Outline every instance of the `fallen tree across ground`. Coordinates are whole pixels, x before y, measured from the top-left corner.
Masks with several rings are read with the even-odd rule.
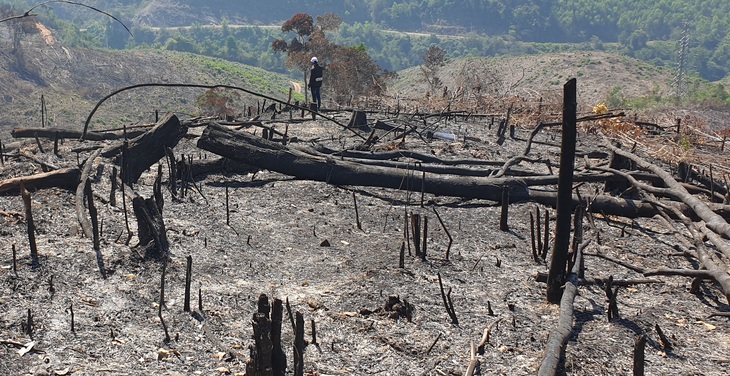
[[[531,189],[531,187],[545,187],[557,184],[557,176],[531,176],[481,177],[416,173],[414,170],[368,165],[321,155],[304,149],[297,149],[269,141],[247,132],[234,130],[212,122],[204,131],[198,142],[198,147],[235,161],[303,179],[326,182],[335,185],[372,186],[421,192],[444,196],[501,201],[503,187],[509,187],[509,202],[536,202],[555,208],[557,195],[554,189]],[[600,194],[590,198],[588,209],[593,212],[626,217],[651,217],[659,213],[657,208],[650,203]],[[681,211],[694,216],[688,207],[679,203],[674,203]],[[725,206],[713,205],[724,216],[730,215]],[[582,199],[573,194],[574,205],[579,205]],[[605,181],[606,175],[594,181]],[[575,181],[581,180],[579,175]]]

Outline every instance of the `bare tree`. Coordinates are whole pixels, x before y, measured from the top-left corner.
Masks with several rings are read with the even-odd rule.
[[[446,52],[438,46],[431,46],[423,56],[423,64],[420,68],[423,75],[429,86],[431,92],[432,92],[441,87],[442,83],[438,75],[438,70],[447,63],[446,56]]]

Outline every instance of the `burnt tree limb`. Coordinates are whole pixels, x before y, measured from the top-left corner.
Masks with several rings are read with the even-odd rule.
[[[81,131],[59,128],[14,128],[10,134],[16,139],[27,138],[34,138],[36,137],[48,139],[74,139],[78,140],[82,135]],[[87,132],[85,139],[91,141],[95,141],[116,140],[126,138],[133,138],[145,133],[146,129],[134,129],[126,132],[122,131]]]
[[[128,142],[129,154],[132,158],[128,165],[126,162],[122,168],[123,181],[127,181],[136,182],[144,171],[158,161],[166,156],[166,149],[174,147],[187,133],[187,127],[181,123],[177,117],[173,113],[168,113],[150,130]],[[123,148],[123,143],[106,149],[102,152],[102,156],[109,158],[117,157],[117,164],[121,164],[121,156]]]
[[[59,188],[71,191],[75,190],[80,181],[81,173],[80,169],[75,168],[64,168],[34,175],[12,178],[0,181],[0,194],[19,194],[21,183],[30,191],[51,188]]]
[[[650,171],[661,178],[668,188],[670,192],[674,194],[675,198],[686,204],[699,217],[704,221],[709,229],[730,239],[730,225],[723,217],[712,211],[707,204],[695,196],[691,194],[667,172],[656,165],[648,162],[634,154],[607,143],[611,151],[615,153],[631,160],[636,163],[638,167]]]
[[[557,326],[549,334],[544,357],[538,371],[538,375],[543,376],[551,376],[556,374],[562,360],[564,359],[565,349],[572,332],[574,316],[574,312],[573,305],[577,294],[578,282],[578,275],[580,272],[583,257],[582,250],[578,247],[576,256],[576,260],[571,271],[567,274],[560,299],[560,306]],[[549,284],[549,275],[547,281]]]
[[[142,84],[137,84],[125,87],[115,91],[106,96],[99,101],[89,114],[85,122],[81,140],[85,139],[88,132],[89,126],[92,118],[96,112],[105,101],[122,92],[135,89],[150,87],[180,87],[193,88],[214,89],[221,88],[235,90],[244,92],[248,94],[263,98],[283,105],[292,106],[291,104],[284,101],[239,87],[228,85],[210,85],[190,84],[168,83],[144,83]],[[354,136],[366,140],[363,136],[331,117],[320,114],[322,117],[346,130],[350,131]],[[299,110],[312,112],[309,108],[297,106],[293,106]]]
[[[549,335],[544,358],[538,371],[538,375],[543,376],[551,376],[556,374],[562,357],[564,356],[566,346],[572,332],[573,324],[573,304],[577,293],[577,289],[575,276],[571,277],[565,283],[560,302],[560,311],[557,326]]]
[[[85,191],[86,181],[88,180],[94,160],[98,157],[102,150],[98,149],[87,158],[76,189],[75,203],[77,218],[85,236],[90,239],[93,239],[93,229],[90,221],[86,214],[84,206],[85,200]]]
[[[370,186],[397,189],[407,189],[407,185],[422,188],[425,193],[444,196],[501,201],[503,185],[510,186],[510,201],[514,203],[532,201],[555,208],[557,196],[555,192],[529,189],[530,186],[552,185],[557,179],[553,176],[487,178],[429,174],[424,182],[422,176],[414,176],[407,170],[364,165],[359,163],[314,155],[276,143],[271,142],[247,132],[234,130],[213,122],[204,131],[197,143],[198,147],[226,158],[259,168],[274,171],[301,179],[325,182],[335,185]],[[639,217],[652,217],[659,212],[653,204],[640,201],[614,197],[607,195],[598,195],[591,200],[587,210],[606,214],[632,218]],[[726,206],[715,206],[724,215],[730,215]],[[579,198],[574,193],[572,202],[575,207],[580,204]],[[678,208],[683,212],[691,213],[688,207],[678,204]]]

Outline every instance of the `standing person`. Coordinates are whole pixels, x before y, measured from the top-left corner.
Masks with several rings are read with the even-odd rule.
[[[309,81],[308,86],[311,90],[312,97],[312,101],[317,103],[317,111],[319,111],[321,104],[321,88],[323,77],[323,69],[318,63],[317,57],[312,57],[311,60],[312,66],[310,72],[310,77]]]

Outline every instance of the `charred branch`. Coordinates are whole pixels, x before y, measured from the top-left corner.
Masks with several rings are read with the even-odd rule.
[[[174,147],[183,137],[187,132],[187,127],[183,126],[175,115],[169,113],[147,132],[129,141],[128,146],[131,161],[124,161],[124,158],[117,158],[117,163],[121,165],[121,173],[123,181],[130,183],[136,182],[144,171],[161,159],[165,157],[167,148]],[[102,154],[106,158],[117,157],[123,152],[123,143],[105,150]]]
[[[72,191],[76,189],[79,183],[81,176],[81,171],[77,168],[64,168],[48,172],[29,176],[8,179],[0,181],[0,194],[19,194],[21,185],[23,185],[30,190],[35,190],[53,188],[59,188]]]

